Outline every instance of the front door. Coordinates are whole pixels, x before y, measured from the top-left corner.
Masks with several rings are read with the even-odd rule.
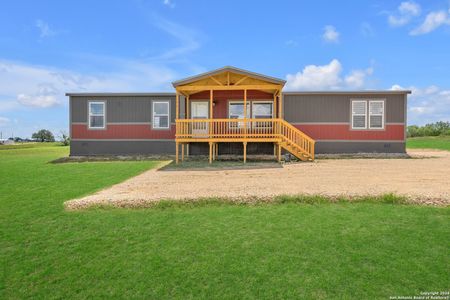
[[[209,108],[209,103],[206,101],[192,101],[191,104],[191,118],[194,119],[208,119]],[[208,132],[208,124],[205,120],[205,122],[194,122],[192,128],[192,133],[193,137],[205,137],[206,139]]]

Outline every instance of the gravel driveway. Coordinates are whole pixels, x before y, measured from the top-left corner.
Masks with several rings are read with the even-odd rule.
[[[91,205],[106,204],[117,206],[139,206],[162,199],[193,199],[201,197],[247,198],[252,197],[267,197],[279,195],[312,194],[320,194],[330,196],[338,196],[345,195],[350,196],[377,195],[389,193],[404,195],[421,202],[450,205],[450,152],[440,151],[410,150],[411,159],[398,158],[380,159],[322,159],[312,163],[299,163],[286,165],[282,168],[231,170],[162,171],[151,170],[118,184],[89,196],[65,202],[68,209],[84,208]]]

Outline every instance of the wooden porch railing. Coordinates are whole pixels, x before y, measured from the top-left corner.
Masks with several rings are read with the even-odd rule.
[[[200,141],[211,142],[242,142],[261,141],[274,142],[287,150],[302,160],[314,159],[314,147],[315,141],[304,133],[282,119],[176,119],[176,140],[180,142]]]

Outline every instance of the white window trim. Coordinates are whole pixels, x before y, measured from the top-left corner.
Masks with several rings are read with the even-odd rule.
[[[88,101],[88,125],[89,129],[105,129],[106,127],[106,101]],[[91,124],[91,116],[103,116],[103,126],[101,127],[92,127]],[[93,114],[91,111],[91,104],[102,104],[103,106],[103,113],[101,114]]]
[[[209,100],[190,100],[190,106],[189,111],[190,115],[190,119],[194,119],[193,114],[194,109],[193,106],[197,103],[206,103],[207,105],[207,117],[203,119],[208,119],[210,118],[210,114],[209,109],[210,108],[209,104]]]
[[[351,111],[351,124],[352,130],[365,130],[367,129],[368,107],[368,101],[366,100],[356,99],[352,99],[351,102],[350,113]],[[365,104],[365,113],[363,114],[354,114],[353,111],[353,104],[357,102],[361,102]],[[354,116],[361,116],[364,115],[365,117],[365,122],[364,127],[355,127],[354,124]]]
[[[244,105],[244,100],[229,100],[227,110],[228,108],[228,119],[232,119],[231,117],[230,110],[230,105],[233,104],[240,104]],[[244,127],[244,122],[238,121],[240,122],[234,123],[230,122],[229,124],[229,128],[234,129],[240,128]],[[247,119],[251,118],[251,101],[247,101],[247,115],[249,116]],[[233,118],[233,120],[244,120],[244,118],[239,118],[235,119]]]
[[[228,117],[230,120],[230,104],[240,104],[244,105],[244,101],[242,100],[229,100],[228,103]],[[251,101],[247,101],[248,109],[247,108],[247,113],[249,116],[250,119],[251,117]]]
[[[271,114],[271,118],[274,118],[274,108],[273,101],[255,100],[257,101],[251,101],[252,105],[251,103],[251,118],[255,118],[254,115],[253,108],[253,104],[270,104],[272,105]]]
[[[152,104],[152,129],[170,129],[171,125],[170,108],[170,102],[168,101],[153,101]],[[155,116],[167,116],[168,118],[167,127],[163,127],[159,126],[160,127],[155,127],[155,123],[154,120]],[[159,103],[167,104],[168,112],[167,114],[156,114],[155,111],[155,104],[161,104]]]
[[[369,99],[367,108],[368,112],[368,115],[369,129],[374,130],[381,130],[385,129],[385,100],[383,99],[378,99],[374,100],[370,100]],[[371,125],[370,116],[372,115],[376,116],[380,116],[380,114],[371,114],[370,111],[370,104],[374,102],[381,102],[382,104],[382,115],[381,113],[382,121],[382,127],[372,127]]]

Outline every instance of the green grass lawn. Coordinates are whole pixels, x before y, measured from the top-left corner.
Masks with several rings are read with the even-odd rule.
[[[28,142],[26,143],[17,143],[9,145],[0,145],[0,150],[8,150],[17,149],[36,148],[47,148],[49,147],[61,145],[61,143],[55,142],[42,143],[32,142]]]
[[[435,149],[446,150],[450,151],[450,136],[439,136],[437,137],[423,137],[409,138],[408,137],[406,147],[414,149],[414,148],[423,149]]]
[[[120,209],[104,209],[70,212],[64,211],[63,202],[92,192],[120,181],[155,166],[155,161],[50,164],[46,162],[68,154],[68,148],[59,146],[0,151],[0,298],[153,298],[157,299],[188,298],[248,298],[383,299],[396,295],[413,295],[423,291],[440,291],[449,289],[450,208],[442,208],[370,203],[308,204],[287,204],[247,206],[233,205],[207,205],[195,207],[171,206],[140,210]]]

